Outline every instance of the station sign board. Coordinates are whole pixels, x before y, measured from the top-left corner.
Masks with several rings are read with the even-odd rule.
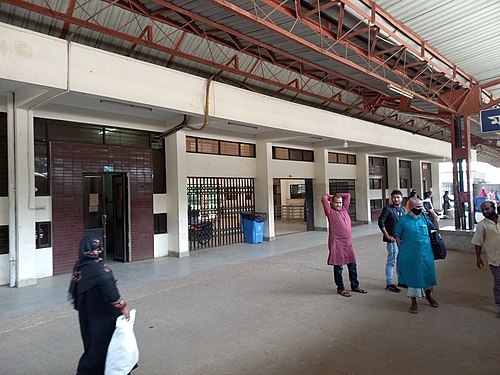
[[[494,108],[492,109],[483,110],[480,112],[481,122],[481,132],[484,133],[496,132],[500,132],[500,108]]]

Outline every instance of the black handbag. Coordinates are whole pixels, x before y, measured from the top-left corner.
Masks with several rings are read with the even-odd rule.
[[[447,254],[447,250],[445,244],[437,230],[432,231],[429,225],[428,219],[425,215],[424,218],[426,221],[427,227],[429,232],[431,247],[434,255],[434,259],[436,260],[445,259]]]

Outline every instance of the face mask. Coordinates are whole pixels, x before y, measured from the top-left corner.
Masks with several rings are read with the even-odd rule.
[[[422,213],[422,209],[420,208],[412,208],[411,210],[413,214],[417,215],[417,216],[421,214]]]

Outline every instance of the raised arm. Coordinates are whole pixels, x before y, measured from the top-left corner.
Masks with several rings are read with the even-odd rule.
[[[325,194],[321,199],[325,215],[327,216],[331,209],[331,205],[330,201],[331,197],[329,194]]]

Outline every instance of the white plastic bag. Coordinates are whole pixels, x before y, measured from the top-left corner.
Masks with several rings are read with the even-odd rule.
[[[128,322],[123,314],[116,319],[116,327],[109,345],[105,365],[105,375],[125,375],[129,373],[138,362],[139,358],[139,352],[135,335],[133,331],[136,313],[135,309],[130,310],[130,319]]]

